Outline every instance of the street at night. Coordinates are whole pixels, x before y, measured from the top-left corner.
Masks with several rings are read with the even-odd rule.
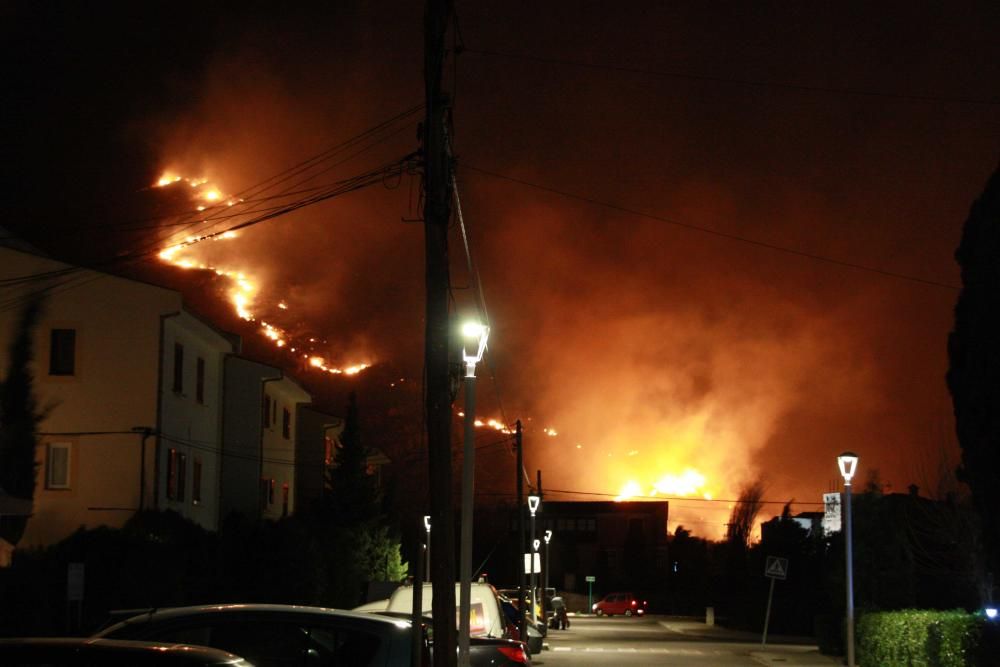
[[[785,637],[778,646],[760,647],[760,636],[754,637],[749,633],[737,633],[706,626],[702,621],[654,615],[641,618],[615,618],[575,617],[569,631],[551,631],[547,639],[548,649],[541,654],[533,657],[533,665],[625,665],[638,667],[648,665],[716,665],[720,667],[769,664],[775,656],[787,665],[835,665],[834,660],[818,654],[815,646],[799,643],[790,644]]]

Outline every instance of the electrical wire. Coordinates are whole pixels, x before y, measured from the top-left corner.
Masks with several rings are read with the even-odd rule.
[[[697,232],[786,254],[902,280],[954,291],[961,290],[959,286],[839,259],[758,240],[664,217],[613,203],[604,201],[488,170],[465,163],[463,167],[472,172],[554,194],[567,198],[635,216],[641,217]]]
[[[980,98],[935,94],[920,94],[842,87],[823,86],[797,83],[705,75],[676,71],[666,71],[604,63],[593,63],[519,53],[465,47],[464,52],[481,56],[501,58],[595,70],[602,70],[636,74],[650,75],[658,77],[749,87],[778,89],[810,93],[832,94],[900,101],[927,102],[991,106],[1000,104],[1000,98]]]

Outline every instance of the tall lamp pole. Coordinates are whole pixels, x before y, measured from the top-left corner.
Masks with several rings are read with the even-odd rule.
[[[535,560],[537,557],[539,542],[535,537],[535,516],[541,502],[541,497],[537,495],[529,495],[528,500],[528,504],[530,515],[530,538],[533,549],[530,555],[530,578],[531,600],[529,604],[531,617],[533,622],[537,622],[537,617],[535,611],[535,604],[537,603],[536,588],[536,575]]]
[[[845,543],[846,575],[846,593],[847,663],[848,667],[855,667],[854,620],[853,585],[852,521],[851,497],[851,481],[856,472],[859,456],[851,452],[845,452],[836,458],[844,481],[844,498],[843,503],[845,515],[844,529]]]
[[[463,358],[465,365],[464,389],[465,397],[463,470],[462,481],[460,572],[459,578],[460,584],[458,643],[458,666],[470,667],[470,630],[473,524],[475,457],[475,369],[486,349],[490,328],[474,321],[462,326],[463,339],[474,343],[471,355],[463,345]]]
[[[552,537],[553,531],[549,529],[544,532],[545,554],[543,566],[543,584],[541,597],[542,599],[542,607],[543,621],[547,619],[545,608],[545,597],[547,593],[549,577],[550,564],[549,553],[549,544]]]
[[[425,582],[430,582],[431,571],[430,567],[431,545],[431,515],[424,515],[423,519],[426,533],[425,572]]]

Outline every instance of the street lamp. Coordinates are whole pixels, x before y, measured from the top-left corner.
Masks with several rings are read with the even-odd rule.
[[[549,545],[553,532],[553,531],[549,529],[544,532],[545,553],[543,569],[544,575],[543,574],[542,601],[542,608],[543,622],[546,618],[546,614],[544,604],[547,592],[550,566],[549,551]]]
[[[844,501],[845,521],[844,526],[846,569],[846,601],[847,651],[848,667],[855,667],[854,624],[852,541],[851,482],[856,472],[859,457],[851,452],[845,452],[836,458],[844,481]]]
[[[464,383],[465,403],[464,428],[464,448],[462,482],[460,564],[459,638],[458,664],[462,667],[470,665],[470,632],[473,522],[475,457],[475,365],[481,360],[486,349],[490,328],[477,322],[468,322],[462,326],[462,338],[473,344],[471,355],[463,344],[463,360],[465,364],[465,379]]]
[[[425,581],[429,583],[431,575],[430,561],[431,545],[431,515],[424,515],[423,520],[426,533],[425,571]]]
[[[535,605],[537,598],[535,593],[536,583],[535,560],[539,544],[539,542],[535,537],[535,516],[541,502],[541,497],[537,495],[528,495],[528,504],[530,515],[530,532],[533,548],[530,561],[530,581],[531,597],[530,608],[532,621],[537,623],[537,617],[535,611]]]

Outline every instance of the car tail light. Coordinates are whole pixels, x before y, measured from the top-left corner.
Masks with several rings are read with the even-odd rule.
[[[637,600],[632,600],[631,605],[633,606],[637,606]]]
[[[528,661],[526,651],[520,646],[501,646],[496,649],[509,659],[515,662],[523,664],[527,664]]]

